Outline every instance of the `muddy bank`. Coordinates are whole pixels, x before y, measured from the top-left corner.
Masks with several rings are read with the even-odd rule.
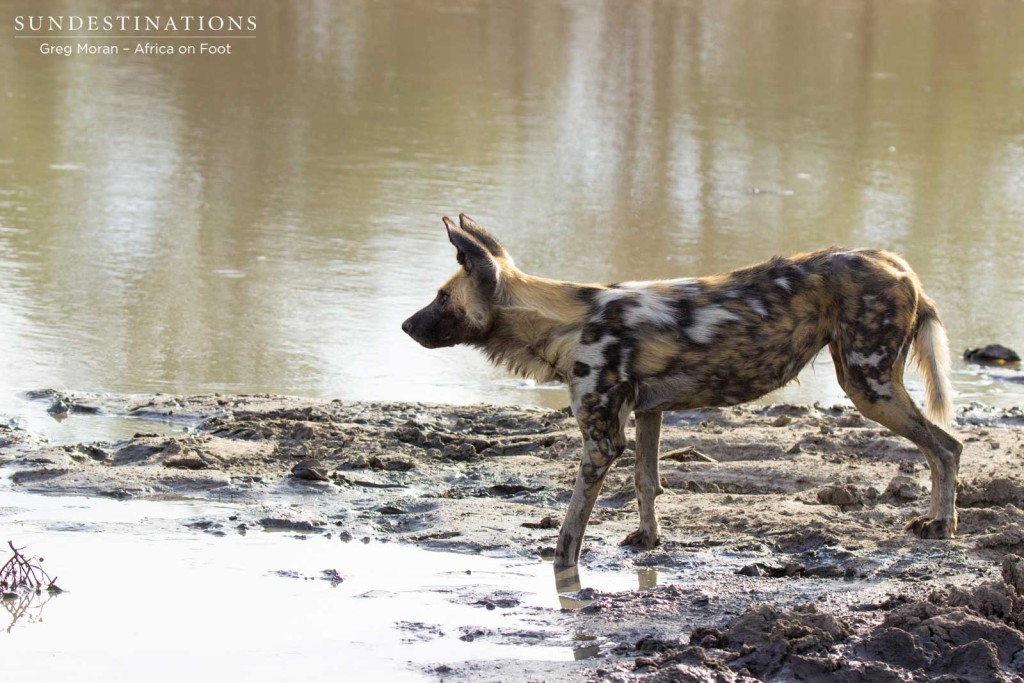
[[[670,415],[663,433],[661,472],[666,493],[658,499],[664,542],[652,551],[637,551],[617,545],[637,524],[630,449],[610,475],[588,532],[583,559],[583,585],[588,568],[636,572],[638,591],[602,595],[588,588],[563,598],[564,613],[542,613],[505,594],[460,596],[484,610],[505,610],[581,635],[578,663],[481,662],[432,666],[429,673],[445,680],[607,679],[612,680],[740,680],[745,677],[813,680],[912,680],[951,674],[961,680],[1018,680],[1023,655],[1020,566],[1012,555],[1024,555],[1024,441],[1021,410],[993,411],[975,405],[962,412],[955,430],[964,443],[959,537],[951,542],[919,541],[901,532],[902,524],[927,509],[928,472],[923,459],[909,443],[839,406],[757,406]],[[113,396],[36,392],[57,419],[88,420],[99,414],[146,417],[181,431],[141,432],[124,441],[53,445],[11,426],[0,429],[0,459],[17,490],[126,498],[182,497],[232,503],[231,514],[185,520],[192,532],[219,535],[268,531],[329,535],[348,542],[393,540],[458,551],[540,559],[553,547],[577,465],[579,437],[566,411],[496,407],[311,401],[272,396]],[[543,645],[545,638],[521,632],[477,631],[468,623],[466,637]],[[432,624],[410,627],[418,640],[438,637]]]

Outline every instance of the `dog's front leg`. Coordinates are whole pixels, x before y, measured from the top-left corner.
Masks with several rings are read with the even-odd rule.
[[[604,480],[611,466],[625,448],[624,422],[629,410],[628,406],[622,404],[602,410],[597,414],[591,411],[578,411],[577,418],[583,433],[583,453],[570,502],[559,534],[554,561],[557,582],[562,583],[558,577],[573,575],[579,559],[584,533]]]
[[[582,458],[576,478],[573,493],[560,530],[556,548],[554,563],[556,575],[570,568],[575,569],[581,552],[582,540],[590,517],[606,475],[617,455],[610,446],[611,440],[607,438],[598,443],[585,438]]]
[[[660,482],[658,457],[662,416],[662,412],[636,412],[636,455],[634,481],[639,511],[640,523],[639,529],[629,534],[621,544],[652,548],[660,542],[660,531],[655,509],[655,497],[663,492]]]

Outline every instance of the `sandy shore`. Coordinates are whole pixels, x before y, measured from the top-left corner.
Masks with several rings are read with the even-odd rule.
[[[924,680],[950,673],[956,681],[1023,681],[1024,655],[1024,517],[1024,411],[971,407],[961,413],[954,431],[964,443],[959,537],[949,542],[917,540],[902,532],[903,523],[927,509],[928,470],[913,446],[847,409],[816,406],[751,406],[668,415],[663,433],[661,472],[666,493],[657,499],[664,540],[654,551],[638,551],[617,545],[637,524],[630,449],[609,476],[587,535],[582,563],[584,587],[587,568],[633,571],[655,583],[658,569],[683,579],[633,592],[605,594],[587,588],[562,600],[567,609],[554,617],[615,645],[596,658],[573,663],[471,662],[428,669],[440,680],[505,680],[724,681],[756,679],[868,681]],[[408,542],[435,548],[516,556],[543,556],[552,550],[578,462],[579,440],[572,418],[564,411],[500,407],[315,401],[273,396],[104,396],[46,391],[33,394],[56,414],[109,414],[182,421],[188,432],[139,434],[126,441],[55,446],[16,428],[0,427],[0,460],[15,487],[25,491],[118,497],[182,497],[232,502],[234,515],[188,520],[199,533],[223,534],[278,530]],[[488,609],[523,610],[512,595],[482,597]],[[516,640],[514,632],[479,635]]]

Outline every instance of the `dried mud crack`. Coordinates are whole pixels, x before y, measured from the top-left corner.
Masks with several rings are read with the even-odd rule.
[[[638,590],[606,594],[588,588],[563,598],[564,611],[542,614],[513,595],[462,595],[465,604],[522,615],[545,624],[535,632],[494,632],[467,624],[459,638],[544,644],[553,630],[586,635],[577,662],[466,662],[424,668],[442,680],[545,680],[678,681],[787,680],[892,681],[930,680],[1023,681],[1024,659],[1024,432],[1021,410],[993,411],[976,405],[961,413],[954,431],[966,446],[962,459],[959,537],[948,542],[920,541],[902,533],[903,524],[926,509],[930,473],[913,446],[850,410],[817,406],[750,406],[667,415],[662,440],[662,496],[657,500],[664,542],[648,552],[618,546],[637,523],[630,449],[609,476],[585,541],[583,584],[588,569],[637,573]],[[16,490],[126,498],[182,497],[232,503],[223,517],[185,520],[192,533],[224,534],[263,531],[329,535],[346,541],[391,539],[433,548],[538,559],[553,546],[578,463],[579,436],[568,412],[521,408],[302,400],[275,396],[105,396],[46,391],[34,395],[70,420],[88,420],[104,414],[176,420],[181,431],[171,434],[141,433],[124,441],[53,445],[13,427],[0,427],[0,461]],[[422,641],[440,636],[434,624],[402,625]]]

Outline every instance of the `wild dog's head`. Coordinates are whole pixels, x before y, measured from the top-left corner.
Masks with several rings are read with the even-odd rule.
[[[447,347],[465,343],[481,343],[485,341],[493,322],[495,304],[500,294],[502,282],[502,269],[514,267],[512,260],[497,239],[464,214],[460,214],[460,224],[456,225],[448,216],[443,218],[449,239],[457,251],[457,260],[461,267],[439,289],[433,301],[406,320],[401,328],[417,342],[427,348]]]

